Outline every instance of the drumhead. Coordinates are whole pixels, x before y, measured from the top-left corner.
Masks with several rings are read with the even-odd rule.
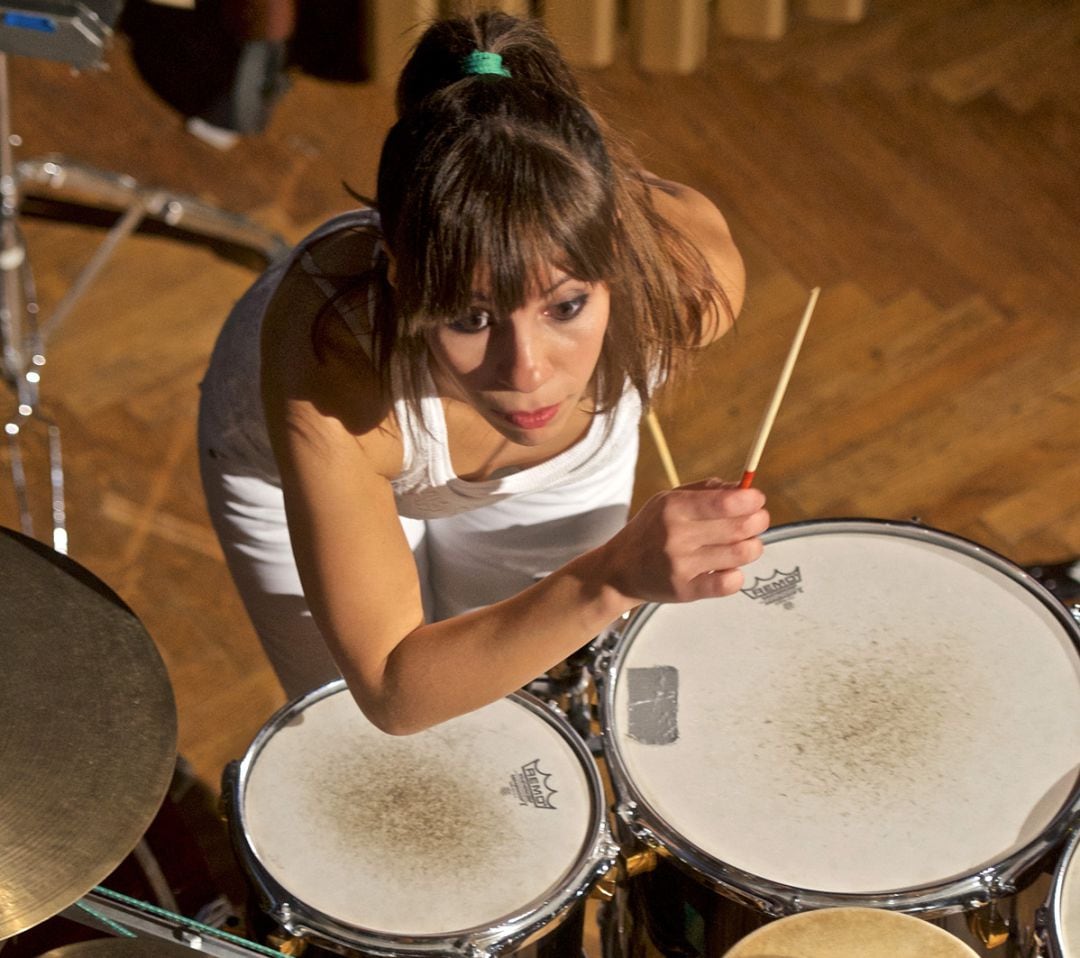
[[[1078,958],[1080,954],[1080,851],[1080,829],[1076,829],[1063,854],[1056,873],[1051,894],[1052,933],[1054,937],[1055,954],[1067,958]]]
[[[1052,824],[1064,829],[1063,806],[1076,804],[1080,729],[1080,663],[1076,625],[1048,593],[1005,560],[961,539],[914,524],[838,519],[777,528],[767,535],[764,556],[746,569],[746,587],[734,597],[641,609],[617,640],[604,684],[605,749],[619,792],[639,806],[635,814],[683,860],[699,858],[716,877],[731,867],[792,888],[860,896],[936,886],[994,865],[1027,848]]]
[[[589,755],[549,709],[519,694],[416,735],[396,737],[382,733],[364,718],[341,681],[290,706],[261,732],[241,765],[238,812],[254,864],[283,889],[291,912],[303,912],[318,930],[341,925],[396,938],[424,936],[453,937],[515,919],[571,893],[563,887],[593,849],[604,829],[599,781]]]
[[[915,917],[879,909],[844,907],[826,909],[789,916],[766,925],[744,938],[726,953],[725,958],[976,958],[976,952],[945,930]]]

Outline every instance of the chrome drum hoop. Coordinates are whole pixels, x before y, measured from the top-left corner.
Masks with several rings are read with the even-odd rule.
[[[598,880],[612,868],[619,854],[606,820],[606,802],[598,768],[586,745],[557,711],[526,692],[517,692],[505,697],[551,726],[573,753],[585,777],[590,803],[590,823],[577,858],[548,893],[515,909],[495,923],[473,926],[447,934],[411,935],[371,931],[343,921],[303,901],[273,876],[254,851],[255,843],[243,800],[255,765],[265,746],[281,728],[320,701],[347,691],[344,679],[335,680],[281,707],[259,731],[242,759],[227,766],[223,778],[223,796],[232,843],[246,873],[256,886],[268,914],[289,934],[352,956],[357,950],[374,958],[406,958],[410,956],[461,956],[465,958],[484,958],[514,953],[545,937],[576,912]]]
[[[1020,848],[972,874],[938,882],[869,894],[819,891],[778,882],[724,862],[672,827],[635,785],[620,747],[614,721],[617,683],[633,641],[662,605],[651,602],[636,609],[621,626],[613,627],[606,637],[596,673],[604,755],[615,796],[615,818],[634,840],[661,851],[665,858],[711,889],[774,918],[812,909],[842,906],[885,908],[933,919],[970,910],[1014,894],[1063,839],[1070,826],[1080,815],[1080,778],[1073,782],[1067,799],[1041,834]],[[1036,598],[1069,637],[1073,651],[1080,657],[1080,623],[1044,586],[1007,558],[975,542],[916,522],[859,518],[806,520],[772,528],[761,537],[765,544],[835,532],[868,533],[914,539],[960,553],[1006,576]]]
[[[1065,845],[1055,872],[1046,904],[1040,911],[1039,931],[1046,953],[1053,958],[1080,958],[1080,952],[1066,950],[1066,927],[1065,914],[1067,906],[1071,904],[1074,912],[1080,913],[1080,816],[1074,824],[1072,833]],[[1071,886],[1072,898],[1067,901],[1065,895]],[[1078,929],[1074,928],[1073,933],[1077,935]]]

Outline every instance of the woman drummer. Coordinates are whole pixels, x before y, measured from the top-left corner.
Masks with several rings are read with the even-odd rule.
[[[342,674],[365,715],[388,733],[407,734],[484,705],[523,686],[579,649],[626,611],[644,601],[678,602],[733,593],[743,584],[739,567],[757,558],[768,519],[761,492],[707,480],[656,495],[628,522],[641,410],[689,352],[727,331],[742,303],[743,267],[722,215],[702,195],[643,173],[591,112],[554,44],[535,22],[487,13],[435,22],[423,35],[398,81],[398,120],[383,143],[375,204],[332,218],[259,279],[233,310],[217,342],[205,380],[200,411],[200,453],[208,506],[235,581],[286,694],[293,697]]]

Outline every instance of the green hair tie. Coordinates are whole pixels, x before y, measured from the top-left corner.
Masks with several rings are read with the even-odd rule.
[[[462,66],[464,75],[482,75],[486,74],[503,76],[508,78],[512,75],[504,65],[500,54],[486,51],[474,50],[463,59]]]

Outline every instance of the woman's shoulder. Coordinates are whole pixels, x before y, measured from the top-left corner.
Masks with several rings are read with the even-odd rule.
[[[290,432],[309,449],[326,451],[339,444],[359,446],[375,471],[391,479],[400,470],[401,441],[392,397],[384,381],[346,324],[335,315],[319,326],[318,337],[313,336],[306,316],[295,315],[289,304],[269,312],[263,336],[261,368],[263,407],[271,433]]]
[[[365,271],[377,268],[378,252],[377,214],[364,210],[330,219],[297,245],[299,252],[278,285],[263,322],[261,351],[264,404],[268,413],[274,408],[307,431],[337,434],[343,425],[345,432],[365,444],[372,442],[381,447],[387,435],[395,433],[393,411],[384,379],[375,368],[361,336],[347,318],[348,302],[339,298]]]
[[[649,188],[651,198],[659,213],[683,234],[686,239],[699,251],[726,295],[734,317],[740,312],[745,292],[745,271],[742,257],[733,239],[727,219],[715,203],[696,189],[646,173],[642,177]]]

